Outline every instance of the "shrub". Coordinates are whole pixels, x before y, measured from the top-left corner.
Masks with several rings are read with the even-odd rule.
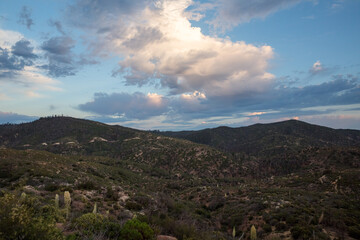
[[[11,194],[6,194],[0,198],[0,239],[8,240],[17,239],[26,239],[31,240],[42,239],[57,240],[63,239],[61,232],[56,228],[54,216],[46,209],[41,210],[39,205],[35,199],[26,196],[25,199],[20,199],[20,200]]]
[[[75,227],[79,232],[81,235],[86,236],[90,236],[94,234],[95,233],[100,233],[103,227],[103,223],[104,219],[102,215],[99,214],[89,213],[81,216],[75,220]]]
[[[75,228],[82,237],[89,238],[91,239],[96,237],[97,236],[105,236],[111,239],[115,238],[116,240],[120,233],[121,228],[120,224],[113,222],[110,221],[100,214],[88,213],[81,216],[75,220],[74,225]]]
[[[271,225],[267,224],[264,224],[262,227],[265,232],[268,233],[272,232],[272,228]]]
[[[348,229],[349,233],[349,237],[350,236],[356,239],[360,239],[360,226],[350,226]]]
[[[154,232],[147,223],[141,222],[140,221],[136,219],[132,219],[132,220],[127,221],[121,230],[120,235],[120,239],[125,240],[153,240],[154,238]]]
[[[130,210],[140,211],[142,208],[143,207],[139,204],[135,202],[131,201],[127,201],[125,205],[126,208]]]
[[[289,229],[288,225],[282,222],[278,222],[275,227],[276,227],[276,231],[281,231],[279,232],[284,231],[285,231]]]
[[[51,192],[55,191],[59,189],[59,185],[51,183],[47,184],[46,184],[44,188],[46,191],[50,191]]]
[[[98,187],[94,182],[90,180],[87,180],[83,182],[77,184],[77,188],[81,190],[97,190],[98,188]]]
[[[291,229],[291,233],[294,239],[309,239],[311,238],[313,233],[313,229],[309,226],[297,225]]]

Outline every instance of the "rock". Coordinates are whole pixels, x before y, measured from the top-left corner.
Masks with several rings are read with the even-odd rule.
[[[177,240],[177,238],[169,236],[163,235],[158,235],[156,239],[159,240]]]
[[[319,178],[319,180],[321,183],[322,184],[329,182],[328,178],[324,175],[323,176]]]

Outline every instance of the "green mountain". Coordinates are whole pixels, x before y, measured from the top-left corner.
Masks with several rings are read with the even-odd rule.
[[[258,239],[360,239],[360,130],[336,130],[296,121],[289,121],[271,124],[259,124],[242,128],[231,128],[223,127],[199,131],[154,133],[67,117],[40,118],[32,123],[0,125],[0,239],[38,239],[40,235],[44,239],[139,239],[136,234],[143,234],[143,239],[150,239],[158,235],[167,235],[182,239],[232,239],[233,229],[237,238],[249,239],[251,225],[256,226]],[[67,213],[64,194],[65,190],[71,193],[71,210]],[[60,197],[57,209],[54,198],[57,193]]]
[[[273,154],[273,153],[291,150],[296,150],[311,147],[324,147],[341,146],[345,147],[352,146],[360,146],[360,130],[337,130],[325,127],[309,124],[301,121],[293,120],[290,120],[281,122],[268,124],[257,124],[247,127],[234,128],[226,127],[221,127],[196,131],[166,132],[161,132],[162,135],[185,139],[198,143],[204,144],[230,152],[244,152],[248,154],[257,156]]]

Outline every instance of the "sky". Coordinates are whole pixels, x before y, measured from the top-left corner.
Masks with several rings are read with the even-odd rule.
[[[147,130],[192,130],[224,126],[236,127],[294,119],[334,128],[360,129],[360,0],[199,0],[8,0],[0,0],[0,123],[18,123],[32,121],[40,117],[59,115],[70,116]]]

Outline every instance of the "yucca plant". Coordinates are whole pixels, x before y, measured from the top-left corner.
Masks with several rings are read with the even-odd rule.
[[[91,213],[96,214],[97,212],[97,203],[94,204],[93,212]]]
[[[66,212],[66,219],[70,218],[69,217],[71,204],[71,198],[70,193],[69,191],[65,191],[64,194],[64,201]]]
[[[253,224],[250,231],[250,239],[252,240],[256,240],[257,239],[257,235],[255,226]]]
[[[59,196],[57,193],[55,196],[55,208],[58,209],[59,209]]]

